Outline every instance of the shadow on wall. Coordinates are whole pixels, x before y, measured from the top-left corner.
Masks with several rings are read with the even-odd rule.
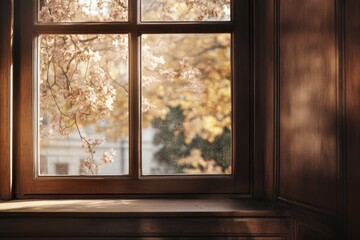
[[[338,84],[337,80],[338,70],[338,63],[335,19],[335,4],[329,0],[321,4],[313,0],[300,1],[281,1],[280,10],[280,124],[280,147],[279,151],[280,177],[280,197],[285,199],[332,212],[337,212],[338,186],[338,161],[337,157],[338,151],[337,147],[338,135],[337,123],[338,119],[337,98]]]

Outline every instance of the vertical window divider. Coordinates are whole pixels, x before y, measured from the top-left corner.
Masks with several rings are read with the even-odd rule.
[[[129,174],[132,179],[139,179],[141,172],[140,166],[141,156],[141,140],[140,142],[141,137],[140,128],[141,110],[140,95],[141,97],[140,88],[140,71],[139,60],[140,56],[139,49],[139,34],[137,26],[139,13],[138,8],[138,0],[133,1],[129,1],[129,24],[132,25],[131,29],[134,29],[130,32],[129,41],[129,86],[130,90],[129,101],[129,166]]]

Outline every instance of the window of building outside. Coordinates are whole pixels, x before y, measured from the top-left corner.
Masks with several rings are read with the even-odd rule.
[[[53,194],[89,194],[208,193],[247,193],[249,189],[249,88],[248,16],[236,16],[248,12],[246,1],[215,0],[145,0],[137,1],[115,0],[34,0],[20,2],[20,88],[20,116],[27,121],[18,121],[21,148],[18,152],[18,195]]]

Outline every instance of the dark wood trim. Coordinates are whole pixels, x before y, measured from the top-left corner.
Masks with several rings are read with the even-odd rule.
[[[4,0],[0,2],[1,15],[0,13],[0,50],[1,54],[0,61],[0,177],[1,175],[0,184],[0,199],[11,199],[13,194],[12,179],[12,112],[12,94],[13,74],[12,70],[13,66],[13,43],[14,17],[13,0]]]
[[[346,185],[346,216],[346,227],[347,239],[352,240],[358,239],[360,235],[359,221],[360,209],[360,193],[359,189],[360,183],[360,176],[359,172],[360,166],[360,152],[359,148],[360,144],[360,81],[359,77],[360,73],[359,62],[360,64],[360,23],[359,19],[360,7],[360,1],[354,0],[347,0],[344,5],[345,19],[345,48],[344,70],[345,78],[345,125],[346,145],[345,149],[346,161],[346,173],[345,177]]]
[[[234,190],[238,193],[250,193],[250,173],[251,169],[250,160],[250,152],[253,144],[251,142],[251,134],[252,132],[250,120],[251,120],[252,109],[250,108],[252,93],[250,93],[252,77],[251,72],[251,65],[250,35],[252,34],[249,23],[251,14],[250,12],[251,6],[248,0],[243,1],[233,1],[234,13],[234,18],[235,30],[234,28],[232,47],[233,45],[232,67],[233,71],[232,80],[232,143],[234,174]]]
[[[337,46],[336,50],[337,60],[337,149],[338,179],[338,191],[337,195],[338,199],[337,214],[340,224],[339,223],[340,232],[341,236],[345,236],[346,222],[345,212],[346,210],[346,140],[346,93],[346,84],[345,67],[346,69],[345,60],[345,5],[344,1],[339,0],[335,0],[336,30],[336,40]]]
[[[287,209],[291,209],[292,210],[300,213],[304,215],[312,216],[316,218],[323,218],[333,222],[336,221],[337,217],[338,217],[336,213],[332,211],[327,210],[318,208],[317,206],[312,206],[307,203],[304,203],[297,200],[293,200],[282,197],[278,197],[277,202],[278,205],[283,207]]]
[[[77,194],[37,194],[17,195],[15,200],[29,200],[29,201],[37,199],[38,200],[42,199],[45,200],[54,200],[85,199],[141,199],[139,200],[146,199],[199,199],[226,199],[249,200],[253,200],[252,195],[246,194],[234,194],[222,193],[224,194],[219,193],[213,194],[215,193],[170,193],[166,193],[158,194],[153,193],[149,194],[138,194],[140,193],[130,194],[84,194],[81,193]]]
[[[15,34],[22,39],[28,39],[28,41],[23,41],[19,40],[19,44],[17,56],[21,59],[17,60],[21,66],[17,66],[19,80],[17,78],[17,83],[14,87],[14,130],[14,137],[16,148],[14,148],[14,155],[16,163],[16,192],[23,188],[32,188],[32,180],[34,177],[34,168],[32,161],[34,154],[33,142],[34,138],[33,135],[34,131],[33,126],[33,94],[33,73],[32,69],[33,63],[33,56],[32,52],[33,42],[33,33],[32,28],[22,22],[32,24],[33,20],[32,1],[15,1],[16,8],[22,14],[18,14],[19,20],[19,28],[20,32]]]
[[[112,178],[78,179],[70,178],[72,179],[50,180],[41,178],[37,180],[27,181],[27,185],[23,184],[19,190],[19,197],[23,197],[27,195],[36,194],[52,194],[56,195],[67,194],[121,194],[157,194],[194,193],[234,193],[233,184],[234,180],[230,177],[228,178],[204,177],[190,178],[186,177],[181,179],[177,178],[163,177],[165,178],[143,179],[139,180],[130,178],[126,179],[116,179]]]
[[[274,44],[275,42],[274,51],[274,93],[273,97],[274,105],[274,128],[273,130],[274,154],[273,158],[274,160],[273,173],[274,171],[273,180],[274,185],[273,190],[273,200],[277,199],[280,193],[280,66],[280,7],[280,0],[274,0],[274,22],[275,20],[274,29]]]
[[[264,131],[264,123],[259,120],[264,118],[263,112],[264,107],[258,102],[260,102],[258,94],[261,96],[263,92],[257,89],[258,84],[262,82],[263,76],[260,74],[263,72],[262,59],[261,53],[263,49],[263,44],[257,40],[262,35],[260,34],[263,30],[263,9],[261,5],[258,1],[252,1],[252,18],[251,28],[253,29],[252,38],[252,66],[251,72],[253,81],[251,85],[252,85],[253,102],[252,105],[253,112],[251,121],[253,125],[252,127],[253,131],[252,136],[252,148],[251,153],[253,161],[253,193],[254,197],[258,198],[262,198],[264,195],[264,176],[265,172],[264,167],[264,159],[263,144],[264,138],[260,137]]]
[[[140,34],[137,29],[130,30],[129,49],[129,84],[130,88],[129,103],[129,138],[130,142],[129,155],[129,168],[130,175],[132,179],[138,179],[141,174],[141,168],[140,170],[141,162],[141,102],[141,83],[140,77],[141,77],[139,60],[141,59],[139,50],[140,44]],[[130,14],[129,18],[131,26],[136,26],[137,22],[138,14],[138,1],[129,1]]]
[[[39,237],[43,236],[47,239],[52,236],[63,237],[96,237],[100,239],[107,237],[159,237],[155,239],[175,239],[187,237],[191,239],[210,239],[207,237],[223,237],[220,239],[227,239],[230,237],[243,237],[246,239],[258,239],[257,237],[267,236],[267,239],[292,239],[292,221],[288,218],[233,218],[225,217],[221,218],[201,217],[164,217],[160,218],[156,217],[151,218],[105,217],[92,218],[75,216],[71,217],[47,217],[38,213],[37,216],[31,215],[23,217],[0,218],[0,237],[7,237]],[[11,214],[13,217],[17,214]],[[17,229],[15,233],[13,229]]]
[[[185,22],[183,23],[152,24],[140,24],[126,23],[116,24],[112,23],[104,24],[69,24],[63,23],[55,25],[53,24],[42,24],[34,25],[34,31],[41,33],[52,33],[63,34],[67,33],[69,34],[80,33],[84,34],[97,32],[102,33],[126,33],[130,32],[149,33],[222,33],[231,32],[233,29],[233,23],[187,23]]]
[[[254,17],[255,21],[254,45],[254,92],[255,96],[254,101],[254,147],[253,151],[255,168],[254,169],[255,186],[254,191],[255,196],[264,197],[269,200],[274,200],[274,195],[273,191],[274,187],[274,136],[274,130],[275,120],[274,113],[275,103],[274,96],[275,90],[275,80],[276,64],[275,53],[276,35],[274,31],[276,22],[275,13],[276,1],[255,1]]]

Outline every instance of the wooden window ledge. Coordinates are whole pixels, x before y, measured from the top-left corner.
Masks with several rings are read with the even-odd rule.
[[[72,200],[17,200],[6,202],[0,202],[0,237],[7,239],[29,236],[34,238],[43,237],[49,239],[61,237],[75,239],[80,239],[91,236],[91,239],[114,239],[129,239],[141,237],[161,237],[155,239],[166,239],[179,236],[196,238],[206,236],[210,239],[226,236],[273,236],[269,239],[290,239],[293,227],[293,222],[291,217],[288,213],[265,201],[249,199],[123,199],[97,199],[87,200],[76,199]]]
[[[268,216],[282,216],[286,213],[280,209],[267,201],[248,199],[244,200],[234,199],[85,199],[79,199],[65,200],[17,200],[0,202],[0,217],[5,214],[10,213],[35,213],[39,214],[44,213],[87,213],[95,215],[100,214],[125,215],[142,216],[162,215],[171,216],[195,215],[208,216],[238,216],[245,217]]]

